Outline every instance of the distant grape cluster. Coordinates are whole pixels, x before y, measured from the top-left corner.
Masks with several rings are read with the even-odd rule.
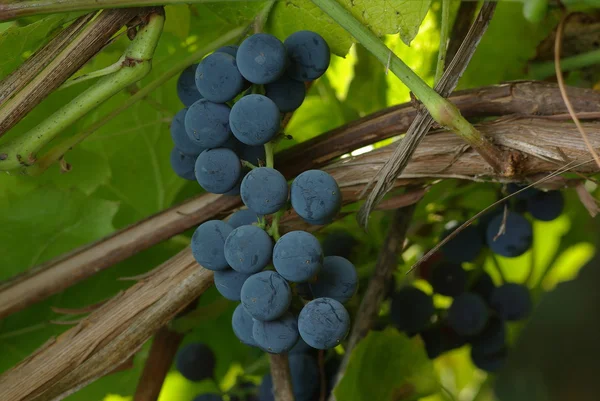
[[[390,319],[398,329],[410,335],[419,334],[423,340],[429,357],[433,359],[448,351],[470,344],[471,348],[471,358],[475,366],[487,372],[494,372],[501,368],[508,354],[506,339],[506,323],[524,320],[532,311],[532,301],[529,289],[523,284],[507,282],[497,286],[484,268],[465,269],[462,263],[476,263],[486,245],[493,254],[510,258],[522,255],[531,248],[533,241],[533,230],[530,218],[542,221],[552,221],[563,213],[564,201],[561,191],[542,191],[531,188],[514,195],[514,200],[507,204],[506,208],[498,208],[484,215],[477,224],[468,226],[442,246],[440,253],[421,270],[421,276],[429,282],[434,293],[454,298],[448,310],[436,310],[432,296],[414,286],[405,286],[393,294],[391,301]],[[512,184],[508,186],[508,193],[515,193],[523,187]]]
[[[227,221],[213,220],[202,223],[193,234],[191,245],[193,256],[204,268],[213,270],[216,289],[227,299],[240,302],[232,317],[233,332],[243,343],[271,353],[287,353],[300,341],[315,349],[328,349],[339,345],[349,332],[350,316],[343,305],[356,293],[358,279],[354,265],[341,256],[325,256],[321,245],[315,236],[305,231],[292,231],[279,236],[278,220],[290,207],[306,222],[317,225],[329,224],[335,217],[342,205],[341,191],[333,177],[321,170],[308,170],[297,176],[289,185],[284,176],[272,166],[272,144],[282,137],[282,114],[299,108],[306,94],[305,83],[318,78],[327,70],[330,60],[329,46],[319,34],[302,30],[289,36],[283,43],[272,35],[261,33],[250,36],[238,46],[226,46],[205,57],[200,63],[183,71],[177,83],[178,95],[186,107],[175,116],[170,130],[175,146],[172,155],[173,170],[182,178],[195,179],[206,192],[240,196],[247,209],[237,211]]]

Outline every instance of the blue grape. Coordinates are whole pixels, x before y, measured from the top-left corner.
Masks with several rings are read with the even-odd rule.
[[[534,218],[541,221],[550,221],[554,220],[560,216],[564,209],[564,199],[562,193],[559,191],[551,191],[545,192],[539,191],[539,192],[527,199],[527,210],[532,216]]]
[[[300,337],[299,337],[297,342],[289,351],[289,355],[296,354],[307,354],[312,353],[316,350],[315,349],[311,347]]]
[[[530,187],[519,193],[513,196],[517,200],[525,200],[525,201],[534,196],[540,191],[534,187]],[[508,194],[512,194],[525,188],[528,185],[524,185],[513,183],[509,183],[507,186],[507,190]]]
[[[291,62],[288,73],[292,78],[301,81],[311,81],[317,79],[325,73],[330,63],[330,50],[326,41],[318,34],[313,31],[298,31],[289,36],[284,42],[284,44]]]
[[[508,212],[505,227],[505,232],[498,236],[499,231],[503,221],[504,215],[500,214],[491,220],[486,229],[486,237],[488,245],[493,252],[499,255],[507,257],[516,257],[525,253],[532,246],[533,231],[531,223],[523,216],[513,212]],[[497,235],[498,237],[494,240]]]
[[[316,360],[313,356],[306,354],[295,354],[289,356],[290,373],[293,389],[293,391],[296,401],[313,401],[316,392],[319,386],[319,368]]]
[[[240,273],[231,269],[220,271],[216,271],[214,274],[214,282],[217,289],[222,296],[229,300],[236,301],[240,301],[241,297],[241,290],[242,286],[246,280],[251,274]]]
[[[298,323],[299,332],[303,340],[312,347],[318,349],[328,349],[337,346],[345,338],[348,333],[350,325],[350,317],[347,311],[341,303],[331,298],[316,298],[305,305],[299,314]]]
[[[298,175],[291,185],[291,202],[294,209],[302,219],[312,224],[325,224],[330,222],[340,210],[342,201],[341,192],[334,178],[326,172],[319,170],[309,170]]]
[[[445,259],[453,263],[473,262],[480,253],[484,245],[481,237],[479,227],[472,225],[465,228],[454,237],[441,247],[441,251]],[[447,232],[443,237],[445,238],[451,232]]]
[[[237,139],[244,144],[254,146],[259,145],[263,145],[273,139],[280,129],[280,112],[275,103],[267,97],[259,94],[251,94],[243,97],[235,103],[229,115],[229,127]]]
[[[249,162],[256,166],[260,166],[265,164],[266,160],[266,155],[265,150],[263,145],[252,146],[243,144],[240,144],[238,153],[241,159]]]
[[[270,261],[273,249],[273,243],[270,236],[262,229],[253,225],[245,225],[234,229],[225,240],[224,249],[225,257],[230,266],[235,270],[241,273],[250,274],[256,273],[262,270]]]
[[[199,395],[192,400],[194,401],[223,401],[223,399],[220,395],[212,393],[205,393],[207,394],[203,394]]]
[[[323,256],[320,244],[316,237],[309,233],[304,231],[292,231],[282,236],[275,245],[273,252],[273,264],[278,273],[288,281],[297,282],[305,282],[316,275],[320,269],[323,261]]]
[[[507,356],[507,352],[506,348],[494,353],[487,353],[479,351],[477,348],[471,348],[471,359],[474,365],[478,368],[486,372],[490,373],[494,373],[501,369],[504,365],[506,361]]]
[[[185,154],[181,152],[177,148],[173,148],[170,155],[170,161],[173,171],[180,177],[187,180],[195,180],[194,168],[196,157]]]
[[[185,116],[185,127],[188,137],[196,144],[205,148],[215,148],[223,146],[229,139],[231,135],[229,124],[229,118],[231,110],[228,105],[215,103],[203,99],[196,102],[190,106]]]
[[[239,47],[235,45],[227,45],[221,47],[216,50],[215,49],[215,53],[219,52],[228,54],[234,57],[236,57],[237,53]]]
[[[245,205],[250,209],[260,215],[266,215],[274,213],[281,209],[285,204],[288,198],[288,188],[287,183],[283,175],[275,169],[267,167],[262,167],[251,170],[242,180],[241,189],[241,197]]]
[[[170,126],[170,131],[172,139],[176,147],[184,154],[197,157],[205,148],[191,140],[187,134],[185,127],[185,118],[188,108],[184,108],[175,115]]]
[[[206,150],[199,155],[195,163],[195,173],[196,179],[203,189],[211,193],[222,194],[228,192],[238,184],[241,176],[242,170],[241,163],[235,152],[225,148],[218,148],[216,149],[210,149]]]
[[[448,311],[447,317],[449,326],[460,335],[465,336],[473,336],[482,332],[488,320],[489,315],[486,304],[481,297],[475,294],[466,292],[455,298]]]
[[[236,56],[238,69],[243,76],[249,81],[255,84],[267,84],[276,80],[283,74],[287,65],[287,57],[286,50],[282,42],[273,35],[263,33],[259,33],[246,38],[240,45]]]
[[[176,369],[188,380],[197,382],[213,377],[216,361],[214,353],[207,345],[200,343],[191,343],[181,348],[177,353],[175,360]]]
[[[285,75],[276,81],[269,84],[265,85],[265,95],[273,101],[281,113],[290,112],[295,110],[301,106],[306,96],[306,89],[304,83],[295,80]]]
[[[195,231],[191,240],[191,251],[196,261],[205,268],[214,271],[221,270],[225,270],[229,268],[224,253],[224,246],[226,238],[233,230],[231,226],[219,220],[211,220],[200,225]]]
[[[358,286],[358,278],[355,266],[346,259],[338,256],[329,256],[324,258],[321,270],[316,281],[310,284],[310,286],[313,296],[317,298],[326,297],[334,299],[341,303],[345,303],[352,298],[356,291]]]
[[[483,271],[472,271],[471,275],[475,277],[468,291],[478,295],[483,298],[485,302],[489,304],[491,299],[491,295],[496,287],[491,277],[487,272]]]
[[[253,326],[253,321],[252,317],[244,308],[242,304],[239,304],[234,311],[232,318],[232,326],[234,333],[239,340],[243,343],[250,346],[257,346],[252,334]]]
[[[248,278],[242,287],[241,296],[242,303],[247,312],[256,320],[267,321],[276,319],[283,315],[288,309],[291,303],[292,293],[287,281],[277,273],[273,271],[263,271]]]
[[[429,328],[421,333],[420,334],[425,344],[425,348],[429,358],[434,359],[444,353],[461,347],[466,344],[466,338],[460,336],[445,324],[441,324]]]
[[[178,96],[181,101],[185,106],[189,106],[198,100],[202,99],[202,95],[199,92],[196,86],[195,79],[195,74],[198,64],[194,64],[187,67],[180,75],[177,82],[177,92]]]
[[[349,259],[355,246],[357,245],[357,241],[352,235],[345,231],[340,230],[329,233],[325,238],[322,245],[324,256],[340,256]]]
[[[390,314],[390,318],[398,330],[410,333],[416,333],[425,330],[430,324],[435,311],[432,297],[415,287],[407,286],[401,289],[396,293],[392,295]]]
[[[221,148],[226,148],[231,150],[235,152],[238,154],[242,146],[246,146],[240,142],[232,135],[230,135],[226,142],[219,146]]]
[[[526,318],[531,312],[533,307],[529,289],[523,285],[515,283],[505,283],[494,290],[491,296],[491,306],[498,314],[502,318],[508,321],[517,321]]]
[[[444,295],[452,297],[458,296],[466,290],[467,282],[467,272],[462,268],[460,264],[443,262],[434,267],[429,280],[433,288],[434,292]]]
[[[234,229],[245,225],[251,225],[258,222],[260,216],[256,214],[256,213],[249,209],[241,209],[232,214],[228,220],[228,224],[234,228]]]
[[[279,318],[271,321],[264,322],[256,319],[253,324],[253,337],[260,348],[267,352],[277,354],[287,352],[294,347],[298,340],[299,336],[296,316],[288,312]]]
[[[245,84],[244,80],[237,67],[235,56],[222,52],[216,52],[207,56],[199,63],[195,77],[196,84],[201,95],[206,99],[215,103],[225,103],[235,98],[243,89]]]
[[[489,354],[497,352],[503,349],[506,344],[506,327],[504,321],[500,318],[496,316],[492,316],[488,321],[486,326],[482,332],[470,340],[470,342],[473,348],[480,352]]]
[[[295,354],[289,356],[290,373],[295,401],[313,401],[314,397],[319,385],[319,369],[315,358],[309,355],[303,354]],[[272,376],[269,374],[264,377],[259,388],[259,401],[274,401]]]

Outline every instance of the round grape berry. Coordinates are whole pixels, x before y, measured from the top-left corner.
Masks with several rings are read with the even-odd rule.
[[[493,218],[487,226],[486,233],[487,244],[493,252],[499,255],[507,257],[516,257],[525,253],[532,246],[533,231],[531,223],[523,216],[513,212],[507,212],[504,234],[498,235],[504,220],[504,215],[500,214]]]
[[[273,264],[278,273],[287,280],[294,282],[305,282],[316,275],[320,269],[323,261],[323,256],[320,244],[316,237],[309,233],[304,231],[292,231],[282,236],[275,245],[273,252]]]
[[[192,400],[194,401],[223,401],[223,399],[220,395],[211,393],[206,393],[208,394],[203,394],[199,395]]]
[[[494,373],[501,369],[504,365],[506,361],[507,355],[507,351],[505,347],[501,350],[493,353],[486,353],[481,351],[476,348],[471,348],[471,359],[474,365],[478,368],[486,372],[490,373]]]
[[[267,97],[259,94],[251,94],[243,97],[235,103],[229,115],[229,126],[237,139],[241,142],[247,145],[263,145],[273,139],[280,129],[280,112],[275,103]]]
[[[265,95],[273,101],[282,113],[294,111],[302,105],[306,95],[306,89],[304,83],[295,80],[285,75],[274,82],[266,85],[265,86]]]
[[[184,108],[177,113],[174,117],[171,124],[170,129],[171,136],[176,148],[181,152],[187,155],[198,157],[197,156],[206,149],[190,139],[185,128],[185,118],[188,108]]]
[[[498,314],[502,318],[508,321],[516,321],[524,319],[531,313],[532,307],[532,302],[529,289],[523,285],[515,283],[506,283],[494,289],[492,293],[490,302],[492,307]]]
[[[443,262],[434,267],[429,280],[435,292],[446,296],[455,297],[466,291],[467,279],[467,272],[459,264]]]
[[[445,244],[441,247],[441,251],[447,261],[454,263],[473,262],[477,257],[483,248],[483,242],[481,237],[479,228],[474,225],[469,225],[459,232]],[[448,232],[443,235],[444,238],[452,232]]]
[[[342,201],[341,192],[334,178],[326,172],[319,170],[309,170],[298,175],[291,185],[291,202],[294,209],[302,219],[312,224],[325,224],[331,221],[340,210]]]
[[[506,345],[506,329],[504,321],[500,318],[496,316],[491,316],[482,332],[470,340],[470,342],[473,348],[480,352],[489,354],[497,352],[503,349]]]
[[[224,246],[226,238],[233,230],[231,226],[219,220],[212,220],[204,223],[199,226],[194,233],[191,240],[191,251],[196,261],[205,268],[214,271],[221,270],[225,270],[229,268],[224,253]]]
[[[243,89],[245,82],[237,67],[235,56],[222,52],[216,52],[202,59],[197,68],[195,78],[196,84],[201,95],[206,99],[212,102],[219,103],[225,103],[235,98]]]
[[[214,353],[207,345],[200,343],[191,343],[181,348],[177,353],[175,360],[175,365],[178,371],[188,380],[197,382],[213,377],[216,361]]]
[[[478,295],[482,297],[486,303],[490,304],[491,295],[496,287],[491,277],[487,272],[483,271],[471,271],[471,277],[474,277],[469,291]]]
[[[291,303],[292,293],[287,281],[277,273],[273,271],[263,271],[248,278],[242,287],[241,296],[242,303],[247,312],[256,320],[266,321],[275,320],[284,314],[288,309]]]
[[[355,266],[351,262],[344,258],[339,256],[329,256],[324,258],[322,267],[315,282],[310,284],[310,286],[313,296],[317,298],[326,297],[334,299],[341,303],[349,301],[356,292],[358,285],[358,278]]]
[[[273,243],[270,236],[262,229],[253,225],[244,225],[233,230],[225,240],[224,249],[225,257],[229,265],[235,270],[241,273],[250,274],[256,273],[260,271],[268,264],[271,259],[273,248]]]
[[[464,293],[455,298],[448,311],[447,319],[450,327],[460,335],[465,336],[473,336],[482,332],[488,320],[489,315],[486,304],[480,296],[472,293]]]
[[[235,45],[228,45],[220,47],[216,51],[215,49],[215,53],[219,52],[221,53],[225,53],[231,55],[232,57],[236,57],[237,53],[237,51],[239,47]]]
[[[234,188],[239,181],[242,172],[241,163],[235,152],[225,148],[207,149],[199,155],[195,163],[195,175],[198,182],[202,188],[211,193],[222,194],[227,192]]]
[[[177,148],[173,148],[170,157],[170,161],[173,171],[180,177],[187,180],[195,180],[194,168],[196,157],[185,154],[181,152]]]
[[[313,401],[319,385],[319,368],[314,357],[306,354],[296,354],[289,357],[290,374],[292,383],[294,397],[296,401]],[[272,376],[269,374],[264,377],[259,388],[259,401],[274,401]]]
[[[276,81],[284,72],[287,65],[287,57],[286,50],[282,42],[273,35],[263,33],[259,33],[246,38],[239,47],[236,55],[237,65],[240,72],[247,80],[255,84],[266,84]]]
[[[298,326],[301,337],[310,346],[317,349],[328,349],[337,346],[345,338],[348,333],[350,325],[350,317],[347,311],[341,303],[331,298],[317,298],[305,305],[301,311],[298,320]]]
[[[267,352],[277,354],[290,351],[298,341],[299,337],[297,321],[296,317],[288,312],[279,318],[274,320],[265,322],[258,320],[254,320],[253,327],[253,337],[259,347]]]
[[[203,98],[202,97],[197,88],[195,81],[195,75],[198,64],[193,64],[184,69],[180,75],[177,82],[177,94],[182,103],[186,106],[190,106],[195,102]]]
[[[250,346],[257,346],[252,333],[254,320],[253,320],[251,315],[246,311],[242,304],[239,304],[234,311],[232,318],[232,326],[234,333],[239,340],[243,343]]]
[[[549,191],[545,192],[539,191],[536,194],[527,199],[527,210],[536,220],[545,221],[550,221],[554,220],[560,216],[564,209],[564,197],[560,191]]]
[[[249,209],[241,209],[232,214],[228,220],[228,224],[234,228],[234,229],[245,225],[251,225],[255,223],[258,223],[260,216],[256,214],[256,213]]]
[[[241,197],[245,205],[254,212],[260,215],[266,215],[274,213],[281,209],[285,204],[288,198],[288,188],[287,183],[283,175],[275,169],[267,167],[262,167],[251,170],[242,180],[241,189]]]
[[[314,32],[305,30],[303,31],[298,31],[289,36],[284,42],[289,57],[291,61],[288,73],[294,80],[305,81],[311,81],[317,79],[325,73],[330,63],[330,50],[326,41],[318,34]]]
[[[214,274],[214,280],[215,286],[220,294],[228,300],[236,301],[240,301],[241,297],[241,289],[246,279],[252,275],[250,274],[240,273],[231,269],[220,271],[216,271]]]
[[[430,324],[435,311],[432,297],[417,288],[410,286],[405,286],[396,293],[392,295],[391,307],[390,312],[390,317],[395,326],[401,331],[409,333],[416,333],[425,330]]]
[[[203,98],[191,105],[185,115],[185,129],[190,140],[199,146],[206,148],[215,148],[223,146],[231,137],[231,133],[229,125],[229,118],[231,110],[226,104],[220,104],[211,102]]]

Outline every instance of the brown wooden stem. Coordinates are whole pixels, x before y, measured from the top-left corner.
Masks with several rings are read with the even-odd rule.
[[[160,393],[165,378],[175,357],[184,335],[170,330],[166,325],[158,330],[154,336],[151,348],[142,373],[137,386],[133,401],[156,401]]]
[[[275,401],[293,401],[295,400],[293,392],[287,352],[280,354],[269,354],[271,374],[273,385],[273,393]]]

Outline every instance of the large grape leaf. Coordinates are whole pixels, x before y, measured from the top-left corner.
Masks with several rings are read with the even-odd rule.
[[[11,72],[29,56],[35,50],[52,36],[53,32],[72,17],[72,15],[66,14],[54,14],[24,26],[13,24],[5,30],[0,33],[0,54],[3,54],[0,58],[0,79],[2,79]]]
[[[381,332],[370,332],[356,347],[353,351],[346,373],[334,391],[337,399],[348,401],[376,400],[381,401],[393,401],[414,400],[431,394],[439,390],[439,383],[434,371],[432,362],[428,359],[423,345],[414,339],[409,339],[405,334],[399,333],[395,328],[389,328]]]
[[[341,4],[347,9],[361,22],[379,36],[386,34],[399,34],[406,44],[410,44],[416,35],[430,5],[430,0],[340,0]],[[342,56],[346,55],[353,41],[352,36],[309,0],[286,0],[275,4],[270,16],[267,27],[270,32],[283,39],[296,31],[306,29],[316,31],[326,39],[331,48],[333,53]]]

